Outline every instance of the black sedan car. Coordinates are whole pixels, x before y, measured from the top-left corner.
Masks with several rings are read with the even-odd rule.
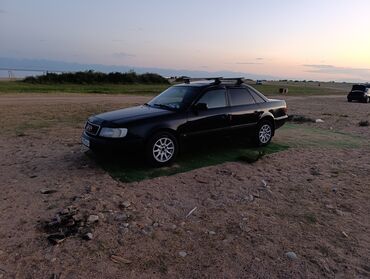
[[[215,79],[192,82],[188,80],[183,84],[175,85],[169,88],[146,104],[139,106],[104,113],[90,117],[87,122],[82,137],[82,143],[92,150],[103,150],[108,149],[113,150],[138,148],[145,151],[146,157],[151,164],[157,166],[164,166],[174,161],[182,144],[188,139],[196,139],[201,136],[211,140],[215,137],[237,133],[244,133],[251,132],[252,137],[258,146],[268,145],[274,135],[276,129],[282,126],[287,118],[287,109],[285,101],[269,99],[253,88],[243,83],[243,79],[231,79],[215,78]]]
[[[354,100],[366,103],[369,103],[370,101],[370,85],[362,85],[358,84],[360,85],[353,85],[353,86],[347,97],[348,102],[352,102]]]

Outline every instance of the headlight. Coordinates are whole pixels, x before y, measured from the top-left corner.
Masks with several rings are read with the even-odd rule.
[[[109,128],[103,127],[101,130],[99,135],[102,137],[111,138],[122,138],[126,136],[128,131],[128,129],[124,128]]]

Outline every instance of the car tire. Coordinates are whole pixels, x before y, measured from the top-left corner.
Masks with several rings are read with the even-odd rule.
[[[179,148],[178,142],[175,136],[168,132],[161,132],[152,136],[148,141],[146,147],[146,157],[149,164],[155,167],[162,167],[170,164],[176,159],[178,152]]]
[[[272,122],[267,120],[262,120],[257,126],[255,137],[255,142],[257,146],[264,146],[268,145],[271,141],[274,133],[274,128]]]

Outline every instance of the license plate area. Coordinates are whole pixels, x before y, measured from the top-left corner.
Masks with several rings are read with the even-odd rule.
[[[90,141],[87,139],[83,137],[81,139],[83,145],[87,147],[90,147]]]

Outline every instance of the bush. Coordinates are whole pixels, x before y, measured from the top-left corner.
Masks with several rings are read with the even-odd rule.
[[[363,120],[359,122],[359,126],[362,127],[368,127],[370,125],[369,121],[365,120]]]
[[[97,84],[101,83],[120,84],[131,84],[135,83],[154,84],[169,84],[168,80],[158,74],[152,73],[137,74],[132,71],[125,73],[117,72],[105,73],[89,70],[89,71],[69,73],[63,73],[59,74],[55,73],[48,73],[44,75],[33,77],[27,77],[22,81],[29,83],[49,84],[52,83],[64,83],[87,84]]]

